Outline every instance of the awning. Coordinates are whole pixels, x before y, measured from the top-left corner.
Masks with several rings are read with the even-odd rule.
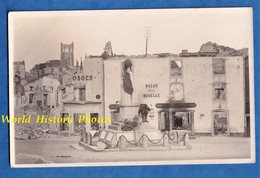
[[[196,106],[196,104],[194,103],[180,103],[174,102],[176,103],[157,103],[155,106],[158,108],[195,108]]]
[[[110,104],[109,107],[110,110],[118,110],[120,106],[119,104]]]

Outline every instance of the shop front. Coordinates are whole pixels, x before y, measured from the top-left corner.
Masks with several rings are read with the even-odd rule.
[[[101,103],[99,102],[65,102],[63,106],[63,110],[62,117],[67,118],[72,118],[72,122],[69,124],[65,122],[64,123],[60,123],[60,133],[64,132],[78,134],[81,132],[81,128],[84,127],[89,131],[96,131],[104,127],[104,123],[100,121],[102,117],[101,107]],[[91,122],[92,120],[90,119],[95,118],[96,118],[96,122]]]
[[[230,136],[229,118],[229,114],[228,110],[222,109],[215,109],[217,110],[212,110],[212,136],[219,135],[226,136]]]
[[[156,106],[158,110],[158,117],[159,115],[158,122],[159,128],[161,131],[182,130],[188,131],[192,134],[190,135],[195,135],[194,126],[194,115],[196,104],[194,103],[157,103]]]

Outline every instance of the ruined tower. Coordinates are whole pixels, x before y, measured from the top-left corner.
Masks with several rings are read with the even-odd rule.
[[[102,54],[102,57],[105,59],[109,57],[113,56],[112,46],[110,41],[108,41],[105,46],[104,51]]]
[[[74,66],[74,44],[73,42],[70,44],[65,44],[61,43],[61,63],[65,66]]]

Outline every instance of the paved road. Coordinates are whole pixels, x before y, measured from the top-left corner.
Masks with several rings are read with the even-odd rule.
[[[120,161],[130,161],[173,160],[185,160],[208,159],[225,159],[250,158],[250,139],[242,137],[200,137],[195,140],[191,140],[192,150],[178,150],[156,151],[128,151],[106,152],[93,152],[86,150],[77,150],[69,146],[72,144],[78,144],[79,137],[75,136],[71,137],[57,136],[53,135],[51,138],[47,138],[34,140],[16,140],[15,143],[16,151],[16,155],[20,153],[32,154],[41,156],[45,159],[52,162],[57,163],[99,162],[104,162],[111,161],[115,162]]]

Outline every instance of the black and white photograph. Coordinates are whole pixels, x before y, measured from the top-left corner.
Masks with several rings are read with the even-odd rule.
[[[10,123],[10,157],[11,167],[47,167],[82,166],[147,165],[212,164],[255,163],[255,126],[254,103],[253,22],[251,8],[195,8],[189,9],[101,10],[12,12],[8,13],[9,77],[9,116],[2,115],[2,121]]]

